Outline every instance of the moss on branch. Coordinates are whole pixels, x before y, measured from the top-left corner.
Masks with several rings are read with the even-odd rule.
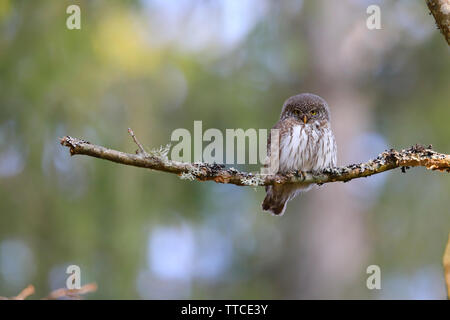
[[[340,181],[345,182],[358,178],[369,176],[397,168],[401,168],[403,172],[410,167],[424,166],[428,169],[450,172],[450,155],[435,152],[429,146],[428,148],[418,145],[399,151],[393,149],[383,152],[375,159],[362,163],[327,169],[320,172],[289,172],[284,174],[264,175],[257,173],[242,172],[233,168],[227,168],[223,165],[203,163],[188,163],[169,160],[166,156],[160,156],[154,153],[147,153],[141,149],[135,154],[126,153],[96,145],[81,139],[66,136],[60,139],[61,145],[70,148],[70,155],[86,155],[122,164],[156,170],[176,174],[187,180],[212,181],[243,186],[263,186],[276,184],[297,183],[307,184],[312,183],[321,184]]]

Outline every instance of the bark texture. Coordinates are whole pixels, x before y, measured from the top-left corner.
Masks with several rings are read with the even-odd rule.
[[[340,181],[346,182],[356,178],[365,177],[401,167],[403,172],[410,167],[422,166],[428,169],[450,172],[450,155],[434,152],[431,147],[426,148],[420,145],[416,145],[410,148],[399,151],[393,149],[383,152],[376,158],[363,163],[327,169],[320,172],[290,172],[285,174],[265,175],[243,172],[233,168],[227,168],[223,165],[203,163],[187,163],[169,160],[164,153],[157,155],[140,151],[135,154],[126,153],[90,143],[81,139],[66,136],[60,139],[61,145],[70,148],[70,155],[85,155],[127,165],[162,171],[179,175],[182,179],[204,181],[214,181],[218,183],[226,183],[241,186],[261,186],[290,183],[312,183],[321,184]]]

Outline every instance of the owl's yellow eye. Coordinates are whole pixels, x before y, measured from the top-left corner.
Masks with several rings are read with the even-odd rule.
[[[317,115],[317,111],[314,110],[309,113],[314,116]]]
[[[299,110],[295,110],[293,111],[294,115],[299,116],[300,115],[300,111]]]

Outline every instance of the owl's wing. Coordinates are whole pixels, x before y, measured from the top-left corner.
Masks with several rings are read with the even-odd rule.
[[[271,135],[272,137],[271,130],[273,129],[277,129],[281,131],[282,125],[282,123],[280,119],[271,129],[270,131],[269,129],[267,140],[267,155],[264,164],[264,168],[266,168],[268,167],[270,162],[269,161],[271,153]],[[266,192],[271,189],[271,186],[266,186],[265,188]],[[279,133],[281,133],[280,131]]]
[[[289,130],[290,126],[286,125],[286,123],[280,120],[270,129],[278,129],[279,131],[279,142],[281,141],[281,137]],[[271,135],[272,137],[271,131],[268,132],[267,145],[267,156],[270,157],[271,147]]]
[[[278,135],[279,133],[279,144],[281,141],[281,137],[287,133],[290,130],[291,126],[289,122],[289,121],[284,120],[286,121],[279,120],[271,129],[277,129],[279,130]],[[270,130],[268,133],[267,144],[267,158],[266,156],[264,167],[266,168],[268,167],[270,162],[269,161],[271,154],[271,138],[272,134]],[[266,186],[266,191],[268,191],[271,187],[272,186]]]
[[[332,152],[331,152],[332,154],[331,165],[332,167],[336,167],[337,165],[337,146],[335,138],[333,133],[331,131],[331,137],[330,137],[332,148],[331,146]]]

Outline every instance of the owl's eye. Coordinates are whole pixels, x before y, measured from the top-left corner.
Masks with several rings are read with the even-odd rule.
[[[300,111],[298,110],[293,110],[294,115],[296,116],[300,116]]]
[[[317,115],[317,111],[315,110],[313,110],[309,113],[313,116]]]

